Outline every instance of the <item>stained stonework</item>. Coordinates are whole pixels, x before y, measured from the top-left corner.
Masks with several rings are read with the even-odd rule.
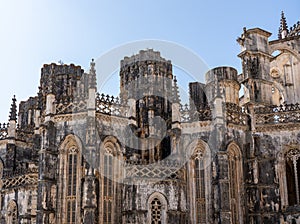
[[[120,76],[120,96],[114,97],[97,92],[95,61],[91,62],[89,73],[85,72],[80,66],[51,64],[42,66],[39,90],[37,95],[21,102],[17,111],[16,97],[13,98],[8,123],[0,124],[0,223],[72,223],[99,224],[168,223],[172,224],[217,223],[300,223],[300,86],[300,49],[299,22],[289,30],[282,13],[279,40],[268,41],[271,33],[259,28],[245,29],[238,41],[242,49],[240,54],[243,70],[240,74],[232,67],[218,67],[206,72],[206,83],[190,83],[190,103],[182,106],[176,78],[173,74],[171,61],[165,59],[155,50],[143,50],[131,57],[126,57],[121,61]]]

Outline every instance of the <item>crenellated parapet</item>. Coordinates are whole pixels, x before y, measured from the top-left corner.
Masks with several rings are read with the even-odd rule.
[[[137,64],[135,63],[137,62],[144,62],[151,61],[164,62],[169,64],[172,62],[169,60],[167,60],[162,57],[159,51],[154,51],[153,49],[150,49],[146,50],[140,50],[139,53],[130,57],[125,56],[123,60],[121,60],[121,68],[125,68],[124,69],[129,66]]]

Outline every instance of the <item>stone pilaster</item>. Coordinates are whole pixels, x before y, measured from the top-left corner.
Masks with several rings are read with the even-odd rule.
[[[56,129],[53,122],[49,121],[42,126],[41,149],[39,152],[39,172],[38,187],[37,210],[37,223],[45,224],[51,223],[55,220],[56,210],[56,205],[54,199],[56,196],[56,178],[57,164],[57,151],[56,147],[55,142]]]
[[[94,175],[87,175],[85,178],[83,188],[83,203],[82,207],[83,211],[83,223],[88,224],[95,224],[97,219],[96,216],[97,203],[96,186],[96,177],[95,179]]]
[[[224,152],[219,152],[217,156],[218,165],[219,169],[218,177],[219,195],[219,211],[220,211],[219,215],[220,219],[220,223],[230,224],[231,222],[230,201],[230,185],[229,181],[228,162],[228,157],[226,153]]]

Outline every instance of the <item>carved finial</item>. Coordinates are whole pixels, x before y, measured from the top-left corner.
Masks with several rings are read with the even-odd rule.
[[[298,21],[297,23],[290,27],[290,31],[289,31],[287,36],[299,36],[300,34],[300,22]]]
[[[12,102],[10,110],[10,114],[9,118],[10,122],[12,120],[17,121],[17,108],[15,94],[12,99]]]
[[[95,68],[95,63],[93,58],[90,64],[90,71],[96,72],[94,71],[96,71]]]
[[[286,38],[287,35],[289,31],[288,32],[288,28],[285,16],[283,10],[281,13],[280,27],[279,36],[280,34],[280,39],[282,39]]]
[[[96,76],[95,63],[93,58],[90,64],[90,68],[89,79],[89,87],[92,88],[96,88],[97,83],[96,82]]]

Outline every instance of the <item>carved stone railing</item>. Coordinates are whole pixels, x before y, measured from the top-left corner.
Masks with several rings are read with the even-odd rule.
[[[225,104],[226,116],[226,120],[228,124],[241,125],[245,126],[247,123],[247,115],[244,109],[244,108],[241,107],[233,103],[227,103]]]
[[[120,99],[117,97],[101,94],[101,96],[98,92],[96,99],[96,111],[100,113],[110,115],[122,117],[127,117],[128,111],[128,107],[120,102]]]
[[[32,142],[32,137],[34,133],[33,134],[34,127],[32,126],[28,126],[24,129],[19,128],[19,125],[17,125],[16,132],[16,139],[19,140],[27,142]],[[6,139],[8,136],[8,131],[9,123],[2,123],[4,124],[0,124],[0,140]]]
[[[200,121],[204,121],[211,120],[212,116],[211,110],[209,106],[207,105],[197,110],[190,109],[188,105],[186,104],[184,105],[180,105],[180,108],[181,122],[185,123],[186,122]]]
[[[32,139],[34,133],[33,130],[34,130],[34,126],[32,125],[29,126],[25,128],[27,129],[22,129],[17,127],[16,132],[16,139],[22,141],[27,142],[31,142],[33,141],[33,137]]]
[[[295,24],[293,25],[295,26],[290,27],[289,34],[288,32],[288,37],[293,36],[299,36],[300,34],[300,21],[299,21]]]
[[[182,166],[182,163],[176,160],[169,159],[165,159],[160,161],[154,162],[152,163],[147,160],[144,160],[138,159],[136,160],[127,160],[125,164],[125,167],[135,165],[144,165],[142,166],[149,165],[159,165],[167,167],[178,167]]]
[[[17,176],[24,175],[30,173],[38,173],[38,168],[34,167],[35,168],[19,169],[18,169],[14,171],[4,171],[3,174],[3,179],[12,178],[16,177]]]
[[[125,164],[125,170],[126,178],[153,178],[155,179],[160,178],[158,179],[170,178],[174,179],[179,178],[178,175],[179,175],[178,171],[182,168],[182,164],[179,162],[175,160],[162,160],[164,161],[157,162],[150,164],[145,165],[145,162],[132,161]]]
[[[180,112],[181,118],[181,122],[189,122],[191,119],[190,114],[190,110],[187,104],[183,105],[180,105]]]
[[[1,124],[0,122],[0,140],[7,138],[8,134],[8,128],[9,124],[7,123],[3,123]]]
[[[6,171],[3,173],[2,184],[2,189],[4,189],[22,186],[28,185],[37,184],[38,180],[38,169],[36,168],[30,168],[26,169],[22,169],[15,171]]]
[[[296,103],[297,104],[287,104],[278,106],[274,106],[257,108],[255,110],[255,117],[256,125],[277,124],[298,123],[300,123],[300,104]]]
[[[63,101],[57,102],[56,109],[56,114],[68,114],[80,112],[86,111],[87,107],[87,103],[85,98],[75,98],[74,101]]]

